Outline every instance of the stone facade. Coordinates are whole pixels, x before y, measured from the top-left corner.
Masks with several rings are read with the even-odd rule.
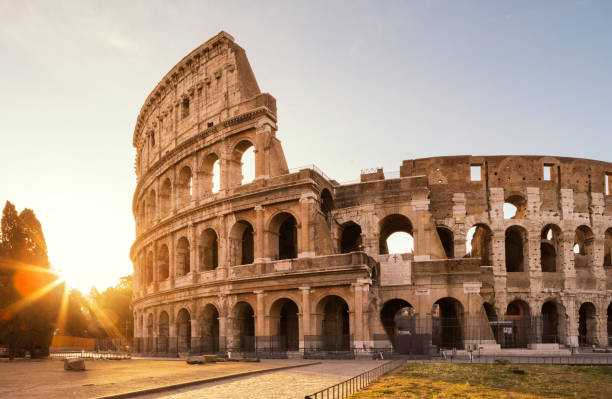
[[[138,118],[134,134],[138,183],[133,200],[137,237],[131,251],[135,275],[134,306],[135,333],[141,352],[195,352],[271,350],[279,351],[342,350],[365,352],[384,350],[394,345],[395,323],[399,309],[410,307],[416,333],[426,349],[499,343],[508,348],[550,342],[568,346],[589,345],[608,346],[612,308],[612,200],[608,184],[612,163],[548,156],[462,156],[404,160],[398,175],[386,176],[382,169],[362,171],[359,183],[339,184],[314,167],[289,171],[277,136],[276,99],[267,93],[261,93],[243,49],[223,31],[187,55],[160,82],[147,99]],[[387,238],[400,231],[413,237],[413,251],[388,255]],[[255,180],[242,185],[242,154],[251,147],[255,154]],[[514,218],[504,217],[504,203],[517,208]],[[219,165],[220,187],[213,190],[214,165]]]

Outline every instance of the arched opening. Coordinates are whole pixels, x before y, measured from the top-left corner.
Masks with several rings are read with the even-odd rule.
[[[200,270],[204,271],[209,270],[215,270],[218,266],[218,238],[216,233],[212,228],[208,228],[201,233],[200,240],[200,255],[201,263]]]
[[[159,332],[158,330],[159,337],[157,347],[157,352],[167,353],[168,351],[169,324],[169,317],[167,312],[161,311],[159,318]]]
[[[589,268],[592,264],[594,245],[594,237],[592,231],[589,227],[582,225],[577,228],[575,232],[574,248],[575,268]]]
[[[297,234],[297,221],[291,214],[284,212],[277,215],[271,220],[269,230],[269,248],[271,252],[270,257],[273,259],[290,259],[297,258],[298,251]]]
[[[418,345],[412,342],[406,342],[400,335],[410,336],[410,338],[416,337],[416,321],[414,315],[414,307],[408,302],[401,299],[393,299],[386,302],[380,312],[380,317],[387,336],[389,340],[392,344],[395,350],[402,354],[417,353],[421,353],[422,349],[419,351]]]
[[[272,349],[284,351],[297,351],[299,348],[299,338],[298,307],[291,299],[283,298],[276,301],[272,306],[270,312],[270,333],[272,340]]]
[[[219,166],[220,164],[218,156],[214,153],[210,153],[212,154],[207,155],[202,162],[200,170],[201,172],[201,192],[204,194],[208,194],[215,193],[219,191],[220,183],[220,173]]]
[[[604,267],[612,267],[612,228],[608,228],[605,233],[604,244]]]
[[[332,212],[334,206],[333,202],[333,198],[329,190],[324,188],[321,192],[320,205],[321,211],[325,216],[326,219],[329,220],[331,216],[331,210]]]
[[[219,313],[215,306],[211,304],[207,304],[202,311],[200,315],[200,328],[201,330],[200,335],[202,352],[212,354],[219,351]]]
[[[550,301],[546,301],[542,306],[541,312],[542,322],[542,343],[560,343],[559,324],[559,316],[556,303]]]
[[[181,237],[178,241],[176,249],[176,272],[178,276],[183,276],[187,274],[191,271],[190,264],[190,243],[186,237]]]
[[[157,262],[158,266],[158,281],[163,281],[169,278],[169,251],[167,245],[163,244],[159,249]]]
[[[531,336],[531,321],[529,307],[526,303],[520,300],[515,300],[508,304],[505,317],[507,322],[509,322],[507,326],[504,326],[504,337],[501,344],[502,347],[518,348],[519,347],[527,347]]]
[[[147,205],[147,212],[148,216],[147,219],[149,224],[151,224],[156,218],[156,195],[155,190],[151,190],[149,193],[149,197],[146,203]]]
[[[255,174],[254,149],[253,144],[247,140],[243,140],[235,146],[231,156],[231,168],[232,186],[244,184],[251,182],[254,178]]]
[[[166,178],[163,183],[160,191],[161,209],[162,215],[165,216],[170,213],[171,207],[171,193],[172,189],[170,179]]]
[[[154,279],[154,259],[153,252],[149,251],[146,258],[145,274],[145,278],[146,284],[150,284],[153,283]]]
[[[410,220],[405,216],[398,214],[393,214],[386,217],[380,222],[379,239],[379,253],[382,254],[408,253],[412,253],[414,249],[413,229]]]
[[[432,344],[440,348],[449,349],[455,348],[459,349],[463,349],[463,333],[462,329],[463,321],[463,307],[459,301],[450,297],[446,297],[438,300],[434,303],[432,310]]]
[[[363,250],[361,237],[362,231],[361,227],[357,224],[353,222],[347,222],[342,225],[342,231],[340,241],[340,253],[348,253]]]
[[[321,315],[321,324],[320,328],[322,344],[322,350],[331,351],[346,351],[350,350],[350,342],[349,309],[347,304],[341,297],[334,295],[329,295],[322,299],[317,306],[317,313]]]
[[[178,312],[176,324],[177,337],[178,351],[180,353],[190,352],[191,348],[191,320],[189,312],[183,308]]]
[[[584,302],[579,309],[579,324],[578,328],[579,342],[580,346],[590,346],[598,344],[596,336],[597,332],[597,328],[596,309],[593,303],[589,302]]]
[[[454,258],[454,236],[453,231],[445,227],[437,227],[437,232],[445,252],[447,258],[450,259]]]
[[[253,352],[255,349],[255,333],[254,312],[251,306],[245,302],[238,302],[234,308],[233,315],[233,348],[243,352]]]
[[[524,219],[526,212],[526,208],[527,202],[522,196],[518,195],[513,195],[507,198],[503,206],[504,219]]]
[[[468,231],[466,238],[466,249],[467,257],[472,258],[481,258],[481,265],[491,265],[492,263],[491,259],[492,249],[492,233],[489,227],[484,224],[478,224],[471,227]]]
[[[250,223],[243,221],[238,221],[232,228],[229,235],[230,253],[230,257],[231,265],[240,265],[253,263],[254,259],[254,243],[253,228]]]
[[[560,259],[558,259],[559,253],[558,249],[560,244],[560,229],[554,225],[547,225],[542,229],[540,246],[541,252],[541,268],[542,272],[557,272],[557,264]]]
[[[525,259],[528,259],[527,242],[527,233],[524,228],[517,226],[511,226],[506,230],[505,237],[505,252],[506,272],[521,272],[525,271]]]
[[[149,314],[147,320],[147,333],[145,347],[145,352],[150,353],[154,352],[156,349],[154,343],[154,323],[153,314]]]
[[[184,166],[179,172],[179,176],[177,190],[178,202],[181,206],[187,203],[192,200],[192,171],[188,166]]]

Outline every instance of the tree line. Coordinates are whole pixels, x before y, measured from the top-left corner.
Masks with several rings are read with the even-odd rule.
[[[132,276],[122,277],[118,285],[100,292],[94,287],[87,296],[75,289],[68,290],[66,284],[51,267],[47,253],[47,247],[42,227],[33,210],[27,208],[19,213],[11,202],[7,201],[3,210],[0,225],[0,347],[5,347],[11,359],[29,353],[32,358],[48,356],[53,335],[67,335],[79,337],[102,338],[131,338],[133,334],[133,317],[131,308],[132,288]]]

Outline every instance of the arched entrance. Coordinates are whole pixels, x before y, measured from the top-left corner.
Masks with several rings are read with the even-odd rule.
[[[233,330],[232,328],[233,338],[232,347],[236,350],[243,352],[254,352],[255,348],[255,331],[254,312],[252,307],[247,302],[238,302],[235,307],[233,313]]]
[[[191,318],[189,312],[183,308],[178,312],[176,324],[177,334],[178,342],[177,340],[178,348],[179,353],[191,352]]]
[[[611,302],[607,309],[607,328],[608,342],[608,346],[612,346],[612,302]]]
[[[552,301],[547,301],[542,305],[541,314],[542,322],[541,343],[560,343],[561,336],[560,329],[561,324],[557,304]]]
[[[503,348],[510,348],[527,347],[530,340],[531,332],[531,321],[529,307],[526,303],[520,300],[516,300],[507,305],[506,316],[507,325],[503,325],[503,338],[500,343]]]
[[[596,334],[597,330],[596,309],[593,303],[589,302],[584,302],[579,309],[579,325],[578,329],[579,337],[579,346],[589,346],[597,344]]]
[[[200,315],[201,341],[201,352],[211,354],[219,351],[219,314],[215,306],[211,304],[207,304],[202,311]]]
[[[298,308],[294,301],[285,298],[275,301],[270,310],[270,327],[271,345],[273,350],[286,351],[297,351],[299,348],[299,335]]]
[[[346,351],[350,350],[350,342],[349,309],[347,304],[341,297],[334,295],[329,295],[321,300],[317,307],[317,313],[322,316],[320,329],[322,344],[322,350],[331,351]]]
[[[417,328],[413,305],[406,301],[401,299],[393,299],[386,302],[380,312],[380,317],[387,336],[396,351],[403,354],[420,354],[424,353],[424,343],[421,335],[417,333]]]
[[[441,348],[450,349],[452,348],[463,349],[463,333],[462,329],[463,321],[463,307],[459,301],[450,297],[446,297],[435,302],[432,309],[432,344]]]

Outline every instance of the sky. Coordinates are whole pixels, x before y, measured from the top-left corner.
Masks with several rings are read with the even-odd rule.
[[[135,238],[131,201],[135,186],[133,132],[139,109],[154,86],[182,57],[222,30],[229,32],[246,51],[260,87],[277,98],[280,138],[290,168],[313,163],[339,182],[359,179],[360,169],[384,167],[385,171],[398,171],[402,160],[439,155],[539,154],[580,157],[610,161],[612,113],[612,2],[608,1],[288,1],[36,1],[0,1],[0,202],[11,201],[20,209],[32,208],[42,223],[53,268],[63,271],[69,284],[86,292],[94,285],[101,290],[133,271],[128,252]]]

